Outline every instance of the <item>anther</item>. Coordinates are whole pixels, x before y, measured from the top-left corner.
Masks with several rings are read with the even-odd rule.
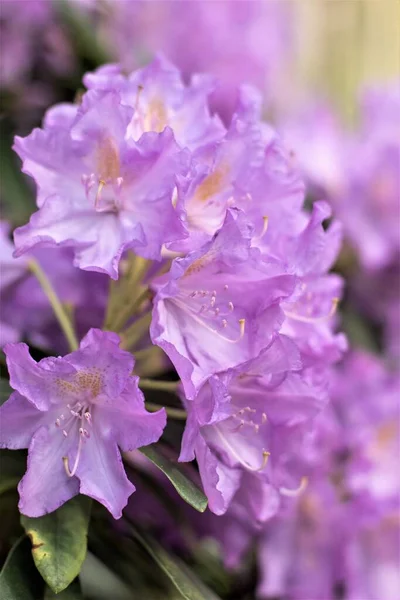
[[[267,417],[266,413],[262,413],[261,423],[263,424],[267,421]]]
[[[55,422],[55,425],[58,427],[60,427],[60,419],[57,418]]]
[[[233,312],[234,306],[232,302],[229,302],[228,304],[228,308],[231,312],[232,310]]]
[[[65,430],[62,431],[62,432],[65,437],[69,436],[68,435],[67,431]]]
[[[227,321],[228,320],[224,319],[223,318],[222,323],[223,328],[226,328],[227,326]]]
[[[224,290],[227,291],[228,290],[228,286],[226,283],[224,286]]]

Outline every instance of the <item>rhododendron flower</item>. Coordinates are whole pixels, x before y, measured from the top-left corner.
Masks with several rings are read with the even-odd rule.
[[[150,65],[132,72],[128,77],[124,76],[120,65],[114,64],[102,66],[92,73],[87,73],[84,78],[84,82],[88,89],[103,91],[119,91],[122,103],[135,109],[128,133],[137,141],[143,133],[151,131],[160,132],[167,126],[173,130],[176,141],[183,148],[187,147],[194,154],[206,152],[210,145],[219,141],[225,135],[225,128],[217,115],[210,115],[208,104],[208,97],[215,87],[215,83],[212,77],[205,75],[194,75],[188,87],[183,83],[179,70],[162,55],[158,55]]]
[[[32,216],[30,223],[16,230],[15,239],[18,256],[37,245],[52,245],[73,246],[75,253],[75,264],[83,269],[104,272],[117,280],[119,260],[124,250],[131,248],[146,258],[160,259],[162,244],[184,237],[185,233],[178,212],[174,209],[172,201],[177,177],[188,172],[189,151],[179,149],[170,127],[162,128],[161,132],[149,131],[136,140],[130,134],[135,108],[123,105],[118,91],[104,92],[93,90],[84,95],[81,106],[75,109],[62,106],[45,121],[44,129],[36,129],[26,138],[16,138],[15,148],[24,162],[24,170],[34,177],[39,189],[38,198],[39,211]]]
[[[297,488],[304,474],[299,468],[299,456],[304,435],[312,419],[327,404],[326,392],[314,385],[303,375],[299,373],[302,367],[299,353],[294,343],[284,336],[278,336],[259,357],[225,373],[213,377],[203,386],[195,399],[184,402],[188,412],[188,418],[183,438],[180,461],[197,459],[204,488],[209,500],[210,509],[217,514],[224,514],[235,495],[235,502],[245,506],[249,517],[258,522],[264,522],[277,512],[280,504],[280,495],[290,495],[293,488]]]
[[[211,375],[235,366],[258,355],[260,351],[268,345],[282,324],[283,314],[279,307],[279,301],[293,292],[296,278],[286,272],[279,260],[262,260],[259,250],[251,247],[250,230],[239,215],[236,221],[233,213],[228,213],[224,226],[211,242],[199,250],[174,260],[169,274],[154,283],[158,292],[154,300],[153,320],[150,331],[153,343],[157,344],[168,354],[181,378],[187,397],[192,399],[200,387]]]
[[[82,493],[99,501],[118,519],[135,487],[127,478],[123,467],[119,449],[126,451],[156,442],[160,437],[167,420],[164,409],[152,414],[145,410],[143,396],[138,387],[138,378],[131,376],[134,360],[131,354],[119,349],[119,337],[113,333],[92,329],[81,342],[79,350],[58,358],[46,358],[36,363],[30,356],[26,344],[8,344],[5,349],[11,385],[15,391],[0,410],[1,423],[1,447],[13,449],[29,447],[27,472],[19,484],[20,501],[19,508],[22,513],[34,517],[53,511],[73,496]]]

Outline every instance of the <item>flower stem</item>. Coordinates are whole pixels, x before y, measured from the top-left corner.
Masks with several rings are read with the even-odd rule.
[[[28,267],[35,276],[40,284],[44,292],[63,331],[71,351],[78,349],[79,343],[70,319],[48,278],[38,262],[34,259],[30,259],[28,263]]]
[[[122,342],[122,348],[128,350],[132,348],[144,335],[148,329],[150,325],[151,321],[151,313],[144,313],[121,334]]]
[[[146,402],[145,405],[147,409],[151,412],[155,412],[162,408],[164,408],[168,416],[174,419],[181,420],[186,420],[187,416],[186,411],[177,408],[169,407],[164,407],[154,403]]]
[[[141,378],[139,381],[139,387],[142,389],[155,390],[159,390],[168,392],[172,393],[176,393],[180,382],[178,381],[162,381],[158,380],[146,379]]]

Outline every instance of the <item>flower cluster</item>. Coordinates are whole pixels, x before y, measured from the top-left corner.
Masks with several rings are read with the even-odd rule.
[[[63,358],[46,358],[35,364],[22,344],[5,347],[14,395],[2,409],[5,425],[1,445],[12,448],[29,447],[28,471],[20,485],[21,511],[34,516],[51,511],[78,491],[98,499],[118,518],[132,488],[123,475],[117,445],[124,452],[158,440],[165,424],[164,412],[145,413],[130,352],[141,355],[162,349],[180,377],[180,395],[187,417],[179,461],[196,461],[211,511],[220,516],[233,505],[257,526],[277,514],[285,498],[298,495],[306,483],[307,467],[300,457],[318,415],[327,404],[332,365],[340,358],[347,344],[343,335],[336,333],[335,309],[342,293],[342,278],[328,273],[341,247],[341,228],[332,217],[326,202],[316,202],[311,212],[304,210],[304,187],[293,160],[272,128],[260,120],[261,100],[255,90],[243,86],[237,108],[228,127],[208,109],[207,101],[215,82],[208,76],[194,76],[186,87],[177,69],[161,56],[148,66],[125,76],[117,65],[106,65],[83,78],[88,90],[77,104],[60,104],[47,111],[42,128],[15,140],[15,148],[23,162],[23,170],[36,181],[38,209],[27,224],[15,230],[15,260],[6,255],[5,297],[22,298],[24,307],[42,303],[44,292],[33,291],[32,273],[38,276],[74,351]],[[55,350],[53,318],[10,320],[5,312],[5,324],[15,338],[28,337],[33,343]],[[105,329],[119,332],[124,350],[119,349],[116,334],[91,329],[77,350],[76,334],[82,335],[96,323],[96,306],[105,311]],[[108,275],[114,281],[107,301],[105,285]],[[158,372],[166,367],[166,359],[157,363]],[[71,320],[68,306],[72,306],[77,317]],[[79,319],[79,308],[90,321]]]
[[[282,125],[287,144],[296,152],[297,159],[314,195],[321,193],[326,195],[342,223],[349,248],[343,265],[349,274],[350,292],[357,309],[362,312],[377,325],[385,329],[385,346],[397,362],[400,355],[400,313],[398,306],[400,299],[399,275],[400,271],[400,238],[399,233],[400,211],[400,142],[400,91],[399,82],[383,87],[372,87],[365,90],[360,103],[360,125],[356,132],[346,131],[332,109],[328,105],[316,104],[308,107],[299,117]]]

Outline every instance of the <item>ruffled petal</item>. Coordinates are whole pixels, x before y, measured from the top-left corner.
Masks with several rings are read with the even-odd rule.
[[[40,411],[31,403],[17,392],[14,392],[10,397],[0,408],[0,420],[1,424],[0,431],[0,447],[3,448],[15,449],[28,448],[34,434],[41,426],[46,424],[51,420],[51,416],[48,411],[44,412]]]

